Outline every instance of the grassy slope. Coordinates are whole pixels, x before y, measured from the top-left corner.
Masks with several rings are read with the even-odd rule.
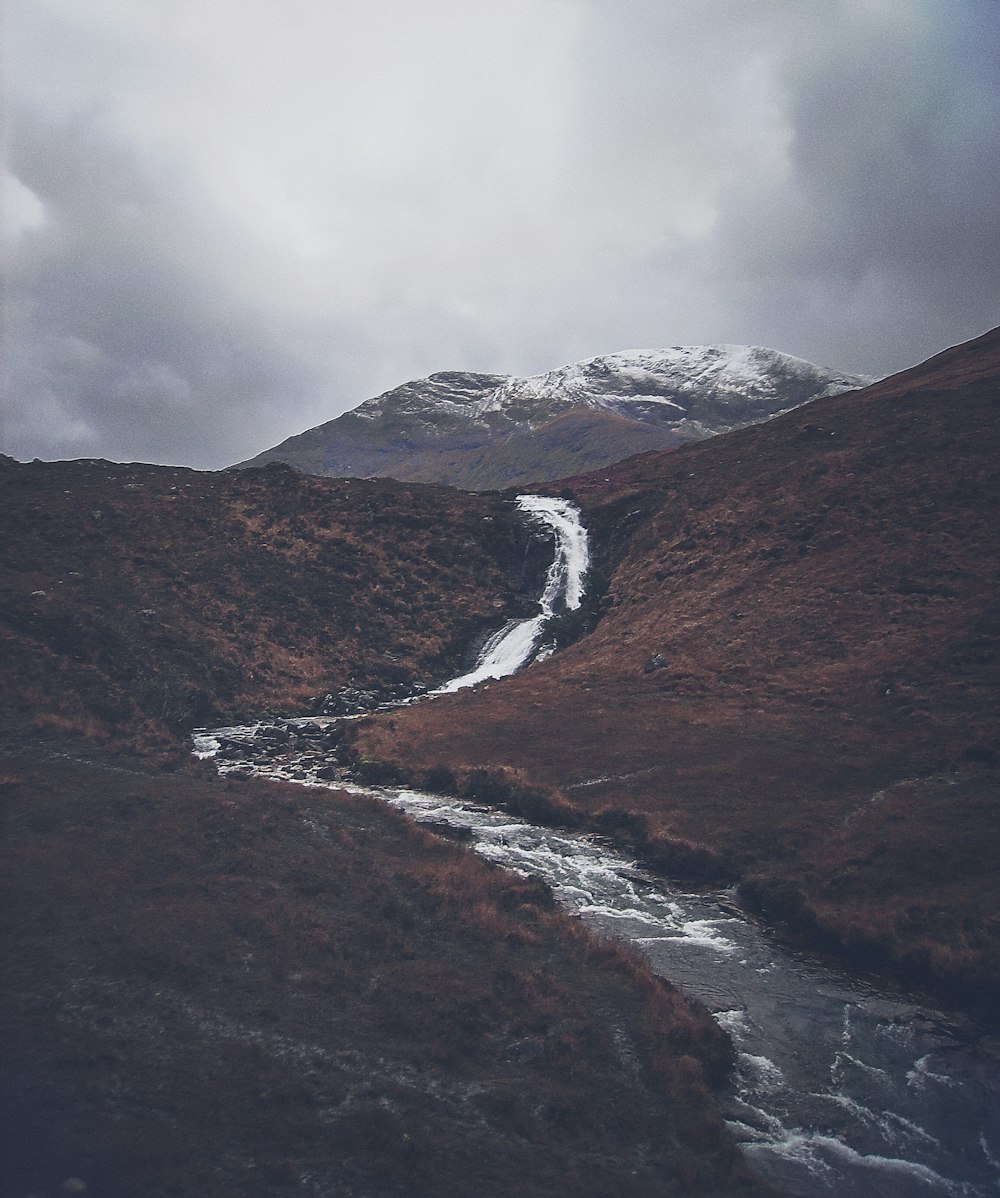
[[[817,402],[770,423],[667,454],[650,454],[571,483],[613,571],[603,621],[589,637],[517,678],[373,722],[360,733],[363,750],[412,774],[438,766],[512,768],[530,783],[560,788],[581,819],[611,829],[668,868],[743,878],[747,896],[771,914],[878,963],[987,1003],[1000,979],[1000,824],[996,819],[1000,629],[997,596],[1000,477],[997,407],[1000,333],[995,332],[863,392]]]
[[[446,677],[478,630],[494,627],[522,585],[523,549],[511,506],[494,497],[465,495],[450,489],[308,478],[283,467],[223,473],[101,462],[8,464],[0,466],[0,623],[2,716],[35,732],[78,733],[117,744],[130,737],[169,752],[174,730],[235,713],[301,707],[306,698],[347,685],[380,686]]]
[[[76,1176],[96,1195],[268,1196],[297,1193],[544,1196],[752,1193],[707,1087],[725,1065],[729,1049],[715,1027],[624,953],[597,945],[552,909],[548,895],[356,798],[217,778],[191,761],[177,733],[195,718],[284,706],[346,683],[377,686],[447,673],[476,632],[517,608],[526,554],[507,501],[439,489],[303,478],[283,468],[220,474],[102,462],[18,464],[0,461],[5,519],[0,526],[0,673],[5,751],[0,757],[0,814],[3,842],[0,1020],[1,1193],[49,1198]]]
[[[598,945],[555,909],[548,893],[416,828],[380,804],[332,792],[173,774],[24,755],[0,759],[5,865],[0,887],[5,913],[0,939],[5,978],[0,1002],[2,1193],[50,1198],[72,1177],[103,1198],[182,1195],[253,1198],[295,1193],[535,1196],[539,1198],[764,1193],[745,1178],[708,1089],[727,1063],[728,1046],[719,1030],[621,949]]]

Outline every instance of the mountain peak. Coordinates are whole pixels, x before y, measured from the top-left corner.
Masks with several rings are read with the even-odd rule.
[[[444,370],[389,390],[336,419],[284,442],[242,465],[282,460],[305,472],[333,476],[389,476],[406,481],[444,483],[476,490],[542,482],[608,464],[635,453],[703,438],[768,419],[813,399],[866,386],[873,379],[832,371],[765,347],[719,344],[622,351],[592,358],[526,377]]]

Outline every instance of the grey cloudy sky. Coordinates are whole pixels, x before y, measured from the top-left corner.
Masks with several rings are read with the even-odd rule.
[[[607,351],[719,341],[768,345],[833,367],[882,375],[1000,323],[1000,0],[198,0],[5,0],[4,397],[0,450],[22,459],[96,456],[221,468],[404,381],[446,368],[530,374]]]

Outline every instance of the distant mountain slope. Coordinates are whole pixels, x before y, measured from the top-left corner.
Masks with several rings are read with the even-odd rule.
[[[599,357],[527,378],[448,371],[404,384],[331,421],[289,439],[242,465],[282,461],[306,473],[344,477],[392,477],[405,481],[441,483],[477,490],[522,486],[598,468],[639,452],[665,448],[759,422],[816,398],[864,387],[871,379],[833,372],[767,348],[722,345],[625,352]]]

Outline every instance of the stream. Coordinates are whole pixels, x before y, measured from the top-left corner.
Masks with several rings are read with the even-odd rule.
[[[451,693],[486,680],[509,676],[538,657],[538,644],[546,620],[561,610],[574,610],[580,606],[583,596],[583,579],[589,565],[589,543],[577,510],[571,502],[553,497],[522,495],[517,498],[518,508],[533,522],[549,529],[555,538],[553,558],[548,569],[542,594],[538,602],[539,612],[527,619],[512,620],[486,641],[474,669],[445,683],[431,694]]]
[[[692,892],[649,876],[598,838],[534,826],[490,808],[410,789],[361,787],[330,778],[328,740],[337,721],[327,716],[198,731],[193,744],[198,756],[215,758],[218,769],[374,795],[421,823],[465,830],[473,849],[499,865],[545,880],[560,901],[598,934],[626,939],[644,953],[657,973],[706,1006],[732,1038],[739,1058],[731,1085],[722,1098],[726,1119],[756,1172],[796,1197],[911,1198],[915,1195],[1000,1196],[1000,1044],[983,1037],[970,1023],[791,951],[740,910],[731,892]],[[571,503],[524,496],[519,502],[529,518],[549,524],[557,540],[539,616],[508,626],[485,646],[478,666],[437,693],[515,671],[533,658],[546,614],[580,604],[580,581],[588,563],[586,541]]]

